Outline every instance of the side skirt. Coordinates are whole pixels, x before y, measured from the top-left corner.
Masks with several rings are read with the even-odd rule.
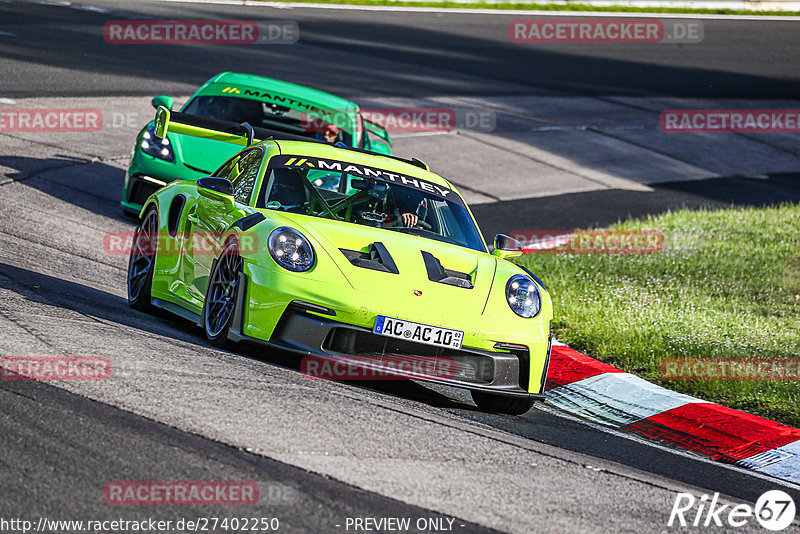
[[[162,309],[192,322],[201,327],[202,325],[202,317],[182,307],[181,306],[165,300],[157,298],[151,298],[151,304],[155,307]]]

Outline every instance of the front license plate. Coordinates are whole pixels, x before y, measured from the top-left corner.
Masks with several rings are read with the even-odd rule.
[[[389,317],[383,316],[378,316],[373,331],[374,333],[390,337],[431,345],[451,348],[460,349],[463,341],[463,332]]]

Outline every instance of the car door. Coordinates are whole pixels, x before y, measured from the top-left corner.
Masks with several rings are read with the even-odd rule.
[[[243,216],[244,210],[250,203],[265,153],[261,147],[255,147],[239,154],[227,162],[214,176],[229,179],[233,185],[235,202],[233,210],[226,212],[221,203],[200,195],[194,212],[187,217],[193,226],[193,255],[192,259],[193,275],[192,292],[202,302],[207,288],[210,272],[214,259],[219,255],[224,244],[221,240],[225,231],[237,220]]]

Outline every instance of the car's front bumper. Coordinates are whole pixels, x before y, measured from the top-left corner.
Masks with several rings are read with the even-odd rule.
[[[323,306],[298,300],[291,301],[284,309],[268,340],[260,339],[244,334],[245,307],[250,299],[246,296],[247,276],[242,272],[237,301],[237,312],[228,337],[234,341],[246,341],[290,351],[304,356],[344,362],[351,366],[371,370],[384,370],[397,377],[434,382],[511,397],[544,400],[544,382],[549,361],[549,346],[540,384],[529,384],[531,358],[526,348],[519,345],[496,343],[494,352],[465,346],[458,350],[440,348],[374,334],[371,329],[345,323],[336,319],[336,312]],[[449,374],[422,375],[414,370],[405,371],[396,364],[399,359],[411,362],[423,360],[427,369],[453,369]]]

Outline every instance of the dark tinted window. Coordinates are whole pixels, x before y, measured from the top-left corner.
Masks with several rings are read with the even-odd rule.
[[[329,140],[325,138],[324,133],[330,124],[326,121],[310,112],[252,99],[228,96],[200,95],[191,100],[182,111],[186,113],[221,120],[239,123],[247,122],[252,126],[276,130],[309,137],[334,143],[340,141],[350,146],[353,140],[353,135],[345,129],[345,124],[339,124],[337,140]],[[337,117],[336,122],[347,122],[344,117]]]
[[[271,158],[263,180],[257,207],[321,217],[415,235],[480,251],[486,251],[480,233],[463,202],[456,192],[424,180],[360,165],[280,154]],[[404,214],[415,216],[417,222],[407,227],[402,219]],[[300,167],[295,165],[298,160],[303,162]],[[352,170],[355,174],[344,170]]]
[[[245,204],[249,203],[264,153],[261,148],[255,148],[248,151],[244,151],[234,156],[214,173],[213,176],[225,178],[232,182],[234,189],[234,196],[237,201]]]
[[[263,149],[257,148],[243,155],[239,163],[240,172],[236,178],[232,180],[234,188],[234,196],[236,200],[244,204],[249,204],[250,199],[258,174],[261,162],[263,158]]]

